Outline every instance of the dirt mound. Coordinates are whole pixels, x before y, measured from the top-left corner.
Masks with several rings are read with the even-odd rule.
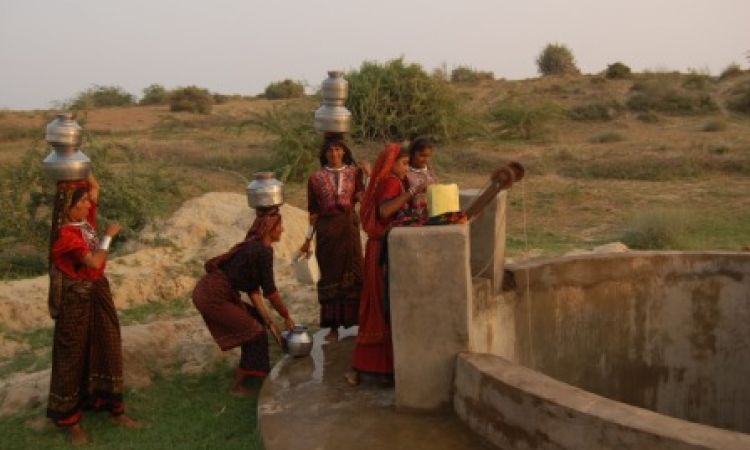
[[[211,193],[188,201],[171,217],[144,230],[140,237],[141,243],[129,245],[127,255],[111,259],[107,271],[111,283],[117,309],[125,309],[151,302],[160,302],[189,297],[197,279],[203,274],[203,264],[206,259],[222,252],[241,240],[254,219],[254,210],[248,207],[246,196],[234,193]],[[127,386],[140,387],[149,384],[155,373],[197,373],[225,358],[235,358],[234,352],[222,353],[211,339],[199,315],[194,310],[189,317],[176,320],[164,320],[122,327]],[[285,204],[281,209],[285,230],[281,241],[274,245],[277,286],[297,323],[317,324],[318,307],[314,286],[301,285],[294,279],[290,263],[292,256],[302,243],[307,227],[307,212]],[[25,330],[53,326],[47,310],[48,277],[0,283],[0,323],[5,330]],[[33,406],[45,402],[48,388],[49,370],[30,373],[17,373],[5,378],[0,384],[0,415],[12,413],[26,406]],[[0,355],[5,360],[28,346],[0,334],[3,351]]]

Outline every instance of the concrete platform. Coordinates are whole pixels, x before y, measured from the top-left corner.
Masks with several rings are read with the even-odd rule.
[[[258,402],[260,431],[266,450],[362,450],[405,449],[413,450],[492,449],[489,445],[476,436],[454,415],[429,415],[402,413],[395,411],[394,388],[381,388],[375,379],[364,377],[358,387],[350,387],[343,378],[343,374],[350,369],[355,340],[356,329],[341,335],[338,343],[326,343],[323,339],[328,330],[322,330],[314,335],[314,344],[310,357],[296,358],[286,356],[275,366],[263,385]]]

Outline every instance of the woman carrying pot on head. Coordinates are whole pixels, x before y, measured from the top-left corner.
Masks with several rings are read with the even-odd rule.
[[[201,314],[212,336],[223,352],[239,346],[241,350],[239,365],[230,388],[231,395],[243,397],[251,396],[255,391],[242,386],[247,377],[264,378],[270,371],[267,329],[271,332],[277,343],[281,345],[279,329],[270,316],[261,295],[265,297],[284,320],[286,327],[292,329],[295,325],[275,285],[273,266],[273,243],[279,241],[284,230],[279,208],[256,208],[256,217],[244,240],[231,248],[228,252],[208,260],[205,264],[206,274],[198,282],[192,295],[194,305]],[[243,302],[241,298],[242,291],[248,295],[252,305]]]
[[[96,222],[100,187],[94,176],[90,173],[86,181],[70,182],[64,187],[59,187],[53,211],[53,220],[50,273],[51,281],[49,303],[51,316],[55,319],[50,390],[46,414],[56,425],[69,427],[72,441],[75,445],[87,444],[88,438],[80,425],[83,409],[105,410],[111,414],[115,423],[131,428],[138,428],[142,425],[126,415],[123,399],[123,366],[120,327],[108,280],[104,274],[110,242],[122,228],[116,223],[108,224],[101,240],[96,235]]]
[[[408,170],[409,153],[398,145],[391,144],[380,154],[372,171],[372,175],[363,198],[360,215],[364,229],[368,236],[365,253],[364,266],[364,284],[360,302],[359,319],[359,330],[356,340],[352,370],[345,374],[346,381],[353,386],[359,384],[361,373],[373,374],[380,377],[381,384],[390,385],[393,381],[393,352],[389,316],[384,304],[384,289],[385,275],[379,263],[383,237],[400,211],[404,210],[416,194],[423,192],[425,185],[404,189],[404,183]]]
[[[359,221],[355,208],[364,193],[364,180],[365,170],[356,165],[351,152],[339,134],[328,135],[319,152],[321,168],[309,176],[308,184],[308,197],[309,227],[305,241],[300,249],[300,254],[309,257],[312,237],[316,235],[315,251],[320,269],[321,277],[317,284],[318,300],[320,304],[320,328],[331,328],[325,339],[330,342],[337,342],[339,326],[346,328],[357,324],[362,281],[362,267],[363,257]]]
[[[409,169],[407,175],[407,188],[419,186],[425,186],[439,182],[433,167],[430,163],[430,160],[433,155],[435,147],[434,142],[426,138],[420,138],[413,141],[409,147]],[[410,206],[416,215],[427,218],[428,214],[427,195],[423,191],[416,194],[410,202]]]

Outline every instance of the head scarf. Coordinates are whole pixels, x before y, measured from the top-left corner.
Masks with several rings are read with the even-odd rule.
[[[245,241],[252,240],[260,240],[278,226],[281,222],[281,215],[278,207],[273,207],[269,208],[256,208],[256,217],[251,227],[246,234]]]
[[[256,208],[256,217],[251,227],[248,231],[243,241],[234,245],[231,249],[224,253],[208,260],[204,265],[206,272],[211,273],[219,269],[220,265],[230,259],[242,249],[248,242],[260,240],[282,222],[278,206],[269,208]]]
[[[363,228],[368,234],[382,234],[385,230],[378,217],[379,202],[377,196],[380,186],[385,179],[391,175],[391,171],[396,160],[401,152],[401,146],[397,144],[389,144],[380,154],[377,159],[371,173],[371,177],[365,192],[360,209],[360,217]]]

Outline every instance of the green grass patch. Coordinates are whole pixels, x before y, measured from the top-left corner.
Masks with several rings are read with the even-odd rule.
[[[11,374],[19,372],[30,372],[42,370],[51,366],[51,358],[50,354],[52,345],[54,329],[50,327],[27,330],[10,330],[0,324],[0,334],[8,341],[14,341],[28,345],[24,350],[17,352],[9,358],[4,360],[0,360],[0,379],[5,378]]]
[[[124,310],[120,311],[120,320],[121,326],[143,323],[148,323],[156,320],[165,319],[172,319],[186,317],[195,314],[196,310],[194,309],[190,298],[186,297],[179,297],[166,301],[155,301]]]
[[[87,448],[115,450],[122,449],[171,449],[190,450],[195,449],[250,450],[263,448],[257,424],[257,398],[247,399],[234,398],[226,393],[235,367],[221,365],[204,374],[175,376],[156,379],[147,389],[128,391],[125,397],[129,415],[143,422],[147,426],[137,431],[112,425],[108,413],[86,413],[81,423],[91,442]],[[36,431],[44,415],[44,404],[33,410],[28,410],[0,421],[0,432],[3,437],[2,449],[7,450],[19,450],[49,448],[70,448],[69,437],[64,431],[48,426]],[[260,388],[260,382],[256,381],[254,386],[248,383],[248,387]]]

